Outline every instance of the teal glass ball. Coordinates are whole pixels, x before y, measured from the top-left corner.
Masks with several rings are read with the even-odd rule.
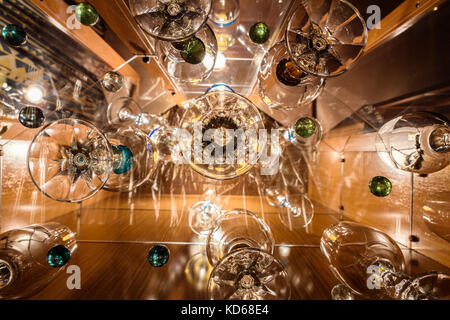
[[[59,245],[50,249],[47,255],[47,261],[48,265],[52,267],[57,268],[64,266],[70,260],[71,254],[69,249],[63,245]]]
[[[91,26],[95,25],[98,21],[99,19],[99,15],[94,6],[93,6],[87,2],[83,2],[79,4],[78,4],[75,11],[76,17],[80,23],[87,26]]]
[[[385,197],[389,195],[391,193],[392,189],[392,184],[390,180],[385,177],[381,176],[377,176],[373,178],[372,178],[369,183],[369,189],[372,194],[378,197]]]
[[[165,246],[161,245],[157,245],[152,248],[151,249],[148,254],[148,260],[150,264],[154,267],[161,267],[165,265],[168,262],[170,254],[169,249]]]
[[[204,44],[200,39],[196,37],[193,37],[187,41],[182,45],[182,49],[180,53],[182,57],[187,63],[194,64],[198,64],[202,62],[205,56],[206,52],[206,48]],[[180,42],[177,45],[181,46]]]
[[[122,174],[126,173],[131,170],[131,169],[133,165],[133,161],[134,159],[132,151],[127,147],[122,145],[115,146],[113,145],[112,147],[114,155],[113,170],[114,174]]]
[[[18,119],[20,123],[24,126],[28,128],[37,128],[43,125],[44,121],[45,121],[45,117],[41,109],[40,109],[36,107],[25,107],[20,110]]]
[[[259,22],[257,23],[256,23],[250,28],[249,35],[250,38],[254,43],[261,44],[265,43],[269,38],[270,36],[270,31],[267,25],[263,22]]]
[[[297,135],[303,138],[308,138],[312,136],[316,131],[317,126],[316,122],[312,119],[307,117],[303,117],[298,120],[295,125],[295,131]]]
[[[8,25],[3,26],[1,36],[2,34],[2,39],[9,45],[14,47],[18,47],[23,45],[26,43],[27,39],[27,35],[24,29],[20,26],[13,24],[8,24]]]

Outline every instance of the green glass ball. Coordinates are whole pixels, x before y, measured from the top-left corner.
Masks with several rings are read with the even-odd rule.
[[[202,62],[205,56],[206,52],[206,48],[203,42],[198,38],[194,36],[188,41],[186,41],[180,53],[182,57],[187,63],[194,64],[198,64]]]
[[[155,267],[161,267],[165,265],[168,262],[170,254],[169,250],[166,246],[160,245],[155,245],[149,252],[147,257],[150,264]]]
[[[69,249],[63,245],[59,245],[50,249],[47,255],[47,261],[48,265],[52,267],[57,268],[64,266],[70,259],[71,254]]]
[[[18,47],[23,45],[26,43],[27,39],[27,35],[24,29],[20,26],[13,24],[8,24],[8,25],[3,26],[1,36],[2,34],[2,39],[9,45],[14,47]]]
[[[372,194],[378,197],[383,197],[387,196],[391,193],[392,189],[392,184],[390,180],[385,177],[381,176],[377,176],[373,178],[372,178],[369,183],[369,189]]]
[[[83,2],[79,4],[78,4],[75,11],[76,17],[80,23],[87,26],[91,26],[95,25],[98,21],[99,19],[99,15],[95,8],[90,4],[87,2]]]
[[[303,138],[308,138],[310,137],[316,132],[317,124],[313,119],[307,117],[303,117],[298,120],[295,125],[295,131],[297,135]]]
[[[249,33],[250,39],[254,42],[258,44],[262,44],[266,42],[269,39],[270,35],[270,31],[268,27],[265,23],[261,22],[258,22],[251,27]]]

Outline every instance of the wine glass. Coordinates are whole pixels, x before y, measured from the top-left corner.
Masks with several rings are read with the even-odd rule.
[[[300,189],[289,186],[285,186],[284,188],[269,187],[265,189],[266,200],[271,206],[279,208],[279,215],[280,219],[285,226],[291,230],[303,228],[310,224],[314,216],[314,206],[305,193],[299,193]]]
[[[160,64],[167,72],[171,77],[182,83],[197,83],[208,77],[213,71],[218,51],[217,41],[214,33],[210,26],[206,24],[195,33],[192,37],[175,42],[164,41],[160,40],[156,42],[156,46],[157,58]]]
[[[279,260],[272,255],[274,247],[274,240],[270,230],[264,221],[251,212],[239,208],[225,213],[218,217],[208,236],[207,243],[207,254],[210,264],[215,266],[210,276],[208,284],[208,292],[210,299],[242,299],[249,300],[290,299],[290,286],[287,274],[284,267]]]
[[[303,1],[290,18],[287,27],[285,37],[289,55],[298,67],[305,72],[320,77],[332,77],[340,75],[349,70],[363,53],[366,45],[368,34],[364,19],[356,8],[346,0],[326,0],[322,1]]]
[[[450,276],[446,274],[432,271],[412,278],[404,273],[404,260],[402,252],[394,240],[379,230],[353,222],[342,221],[333,225],[324,231],[321,240],[321,249],[329,263],[333,273],[343,284],[352,289],[355,293],[368,297],[389,298],[407,300],[437,299],[450,298]]]
[[[109,190],[130,190],[143,183],[149,171],[154,170],[156,160],[147,147],[148,141],[145,134],[132,127],[112,126],[106,129],[106,133],[111,141],[91,123],[77,119],[62,119],[51,122],[41,129],[33,139],[28,150],[28,168],[32,181],[41,192],[54,200],[68,202],[79,202],[90,198],[106,185]],[[120,136],[124,133],[131,136]]]
[[[131,12],[136,21],[141,28],[143,30],[151,36],[166,41],[178,41],[188,38],[196,33],[206,22],[211,9],[211,0],[130,0],[129,4]]]
[[[378,154],[383,161],[389,165],[405,171],[423,174],[427,174],[439,171],[446,167],[450,162],[450,128],[447,122],[433,114],[424,112],[417,112],[403,115],[395,118],[386,123],[380,128],[376,137],[376,147]]]
[[[287,50],[285,41],[281,41],[268,50],[261,61],[260,68],[258,75],[258,89],[261,99],[265,102],[267,106],[273,109],[277,109],[290,110],[311,102],[317,98],[321,92],[326,81],[322,78],[311,75],[303,71],[294,63]]]
[[[195,171],[209,178],[220,180],[231,179],[242,175],[249,171],[258,161],[262,148],[259,144],[259,140],[256,136],[264,126],[261,115],[255,105],[247,99],[235,93],[224,91],[216,91],[207,93],[192,101],[184,113],[181,122],[182,133],[179,137],[179,143],[185,159]]]
[[[63,266],[67,264],[76,249],[75,235],[70,229],[63,225],[56,223],[46,223],[41,225],[33,225],[5,232],[0,235],[0,299],[12,299],[23,298],[33,294],[48,284],[61,271]]]

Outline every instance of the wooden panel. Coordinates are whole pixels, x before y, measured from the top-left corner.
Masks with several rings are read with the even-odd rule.
[[[381,21],[381,29],[373,29],[369,31],[368,41],[366,47],[365,54],[373,50],[386,41],[387,41],[405,31],[421,18],[432,11],[446,0],[405,0],[403,3]]]
[[[68,276],[64,270],[45,288],[30,299],[89,299],[167,299],[171,300],[180,299],[207,299],[207,283],[211,269],[204,254],[204,246],[168,245],[171,255],[169,262],[163,268],[152,268],[146,260],[148,251],[152,245],[143,244],[79,243],[78,248],[70,263],[79,266],[81,271],[81,290],[68,290],[66,283]],[[290,281],[293,300],[314,299],[329,300],[331,290],[338,282],[331,272],[319,248],[289,248],[284,247],[275,249],[275,254],[286,267]],[[412,252],[404,251],[410,274],[418,274],[428,270],[450,271],[444,267],[425,257]],[[197,266],[197,270],[193,270],[192,266]]]
[[[81,43],[87,47],[98,56],[102,59],[114,69],[121,65],[125,60],[90,27],[81,25],[81,29],[69,29],[65,26],[70,16],[67,12],[68,5],[62,1],[51,1],[31,0],[29,1],[49,16],[49,18],[53,19],[55,23],[58,27],[66,32],[71,34]],[[140,77],[137,72],[128,65],[119,71],[126,77],[129,78],[131,82],[138,86],[140,79]]]

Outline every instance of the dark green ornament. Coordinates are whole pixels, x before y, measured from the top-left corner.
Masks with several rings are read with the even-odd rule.
[[[392,189],[392,184],[390,180],[385,177],[381,176],[377,176],[373,178],[372,178],[369,183],[369,189],[372,194],[378,197],[383,197],[387,196],[391,193]]]
[[[26,43],[27,39],[27,35],[24,29],[20,26],[13,24],[7,24],[9,25],[5,25],[2,29],[2,37],[5,42],[9,45],[14,47],[18,47],[23,45]]]
[[[198,38],[194,36],[185,43],[180,53],[182,57],[187,63],[194,64],[198,64],[202,62],[205,56],[206,50],[204,43]]]
[[[297,135],[303,138],[308,138],[312,136],[316,131],[317,125],[316,121],[308,117],[303,117],[298,120],[295,125],[295,131]]]
[[[156,245],[149,251],[148,256],[148,260],[151,265],[155,267],[161,267],[165,265],[168,262],[170,254],[169,250],[166,246],[160,245]]]
[[[83,2],[79,4],[78,4],[75,11],[76,17],[81,24],[88,26],[92,26],[96,24],[97,23],[99,19],[99,15],[94,6],[93,6],[87,2]]]
[[[114,174],[123,174],[127,172],[132,168],[133,164],[133,154],[129,148],[125,146],[121,145],[115,146],[113,145],[112,147],[114,155],[113,170]]]
[[[64,266],[70,259],[71,253],[70,255],[70,251],[66,246],[62,245],[58,245],[49,250],[48,254],[47,255],[47,261],[48,265],[52,267],[57,268]]]
[[[24,126],[28,128],[36,128],[41,127],[45,120],[45,117],[41,109],[40,109],[36,107],[25,107],[20,110],[19,115],[19,122]]]
[[[254,42],[258,44],[262,44],[266,42],[269,39],[270,35],[270,31],[268,27],[265,23],[261,22],[258,22],[251,27],[249,33],[250,39]]]

